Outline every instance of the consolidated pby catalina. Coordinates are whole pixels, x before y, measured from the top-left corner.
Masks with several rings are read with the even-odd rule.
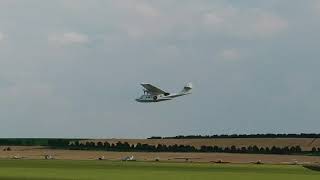
[[[169,93],[158,88],[150,84],[146,84],[142,83],[141,85],[144,87],[144,91],[143,89],[144,94],[140,97],[135,100],[142,103],[157,102],[171,100],[174,98],[186,95],[191,94],[192,86],[192,84],[190,83],[186,84],[182,90],[181,92],[175,93]]]

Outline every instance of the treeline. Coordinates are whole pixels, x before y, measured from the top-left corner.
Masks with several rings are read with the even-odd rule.
[[[287,154],[285,155],[292,154],[301,154],[306,152],[303,152],[300,146],[284,147],[278,147],[274,146],[270,148],[268,147],[264,147],[252,146],[237,148],[239,147],[233,146],[224,148],[220,148],[216,146],[202,146],[200,150],[203,152],[216,152],[235,153],[242,153],[261,154]],[[320,153],[320,149],[319,147],[319,151]]]
[[[303,133],[299,134],[236,134],[226,135],[228,134],[222,135],[188,135],[186,136],[182,135],[171,137],[153,136],[147,139],[206,139],[229,138],[320,138],[320,134],[310,133],[311,134],[306,133]]]
[[[4,145],[19,146],[50,146],[55,147],[55,146],[59,147],[68,146],[70,142],[75,140],[77,139],[64,139],[46,138],[0,138],[0,145]]]
[[[208,152],[231,153],[241,153],[264,154],[306,154],[311,153],[316,155],[320,153],[320,148],[315,147],[310,151],[303,151],[300,146],[284,147],[278,147],[274,146],[270,148],[268,147],[260,147],[256,146],[240,147],[233,146],[229,147],[209,146],[202,146],[199,148],[189,145],[162,145],[164,144],[153,145],[137,143],[136,145],[131,145],[127,142],[119,142],[111,144],[107,142],[100,142],[96,143],[94,142],[90,142],[80,143],[79,141],[75,141],[69,145],[69,150],[95,150],[112,151],[135,152]]]
[[[0,146],[6,146],[4,145],[13,146],[48,146],[52,148],[68,149],[73,150],[95,150],[112,151],[135,152],[210,152],[233,153],[241,153],[264,154],[301,154],[320,155],[320,147],[313,147],[311,151],[303,151],[300,146],[284,147],[260,147],[256,146],[240,147],[232,146],[228,147],[210,146],[202,146],[198,148],[190,145],[168,145],[162,144],[154,145],[144,144],[138,143],[134,145],[127,142],[120,142],[115,143],[103,142],[99,142],[97,143],[88,141],[84,142],[83,139],[73,139],[35,138],[0,138]],[[187,135],[182,137],[188,137]]]

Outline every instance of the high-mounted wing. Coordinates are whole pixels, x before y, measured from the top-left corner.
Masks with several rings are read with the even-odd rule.
[[[141,84],[149,93],[154,95],[167,94],[166,92],[150,84]]]

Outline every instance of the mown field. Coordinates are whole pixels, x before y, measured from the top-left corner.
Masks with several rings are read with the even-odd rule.
[[[149,179],[156,180],[192,180],[196,179],[203,180],[221,179],[226,180],[257,180],[255,179],[264,180],[281,180],[285,179],[298,180],[316,180],[320,179],[320,173],[306,169],[300,166],[262,165],[235,165],[187,163],[170,163],[148,162],[125,162],[103,161],[83,161],[61,160],[0,160],[0,179],[18,180],[22,179],[43,180],[66,180],[77,179],[82,180],[86,179],[95,180],[111,179],[124,180],[151,180]]]
[[[316,164],[320,162],[320,156],[294,155],[267,155],[261,154],[217,153],[194,153],[172,152],[112,152],[106,151],[84,150],[75,150],[53,149],[48,148],[50,147],[32,146],[10,146],[11,151],[6,151],[0,150],[0,159],[11,159],[15,157],[19,157],[23,159],[33,159],[37,160],[44,159],[46,155],[50,155],[56,160],[96,160],[101,157],[103,157],[107,160],[118,161],[128,156],[133,156],[138,161],[146,161],[155,162],[155,159],[157,159],[161,162],[185,162],[188,158],[188,162],[192,162],[211,163],[219,160],[236,164],[251,164],[258,161],[262,162],[265,164],[278,164],[282,165],[289,164]]]

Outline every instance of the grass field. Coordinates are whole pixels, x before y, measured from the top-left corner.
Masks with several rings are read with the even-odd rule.
[[[94,161],[51,160],[0,160],[0,179],[16,180],[25,179],[47,180],[52,179],[58,180],[85,179],[95,180],[112,179],[122,180],[126,179],[135,180],[164,180],[194,180],[192,179],[207,180],[220,179],[227,180],[231,179],[240,180],[265,180],[282,180],[287,179],[296,180],[316,180],[320,179],[320,173],[306,169],[300,166],[261,165],[242,165],[204,164],[184,163],[128,162]]]

